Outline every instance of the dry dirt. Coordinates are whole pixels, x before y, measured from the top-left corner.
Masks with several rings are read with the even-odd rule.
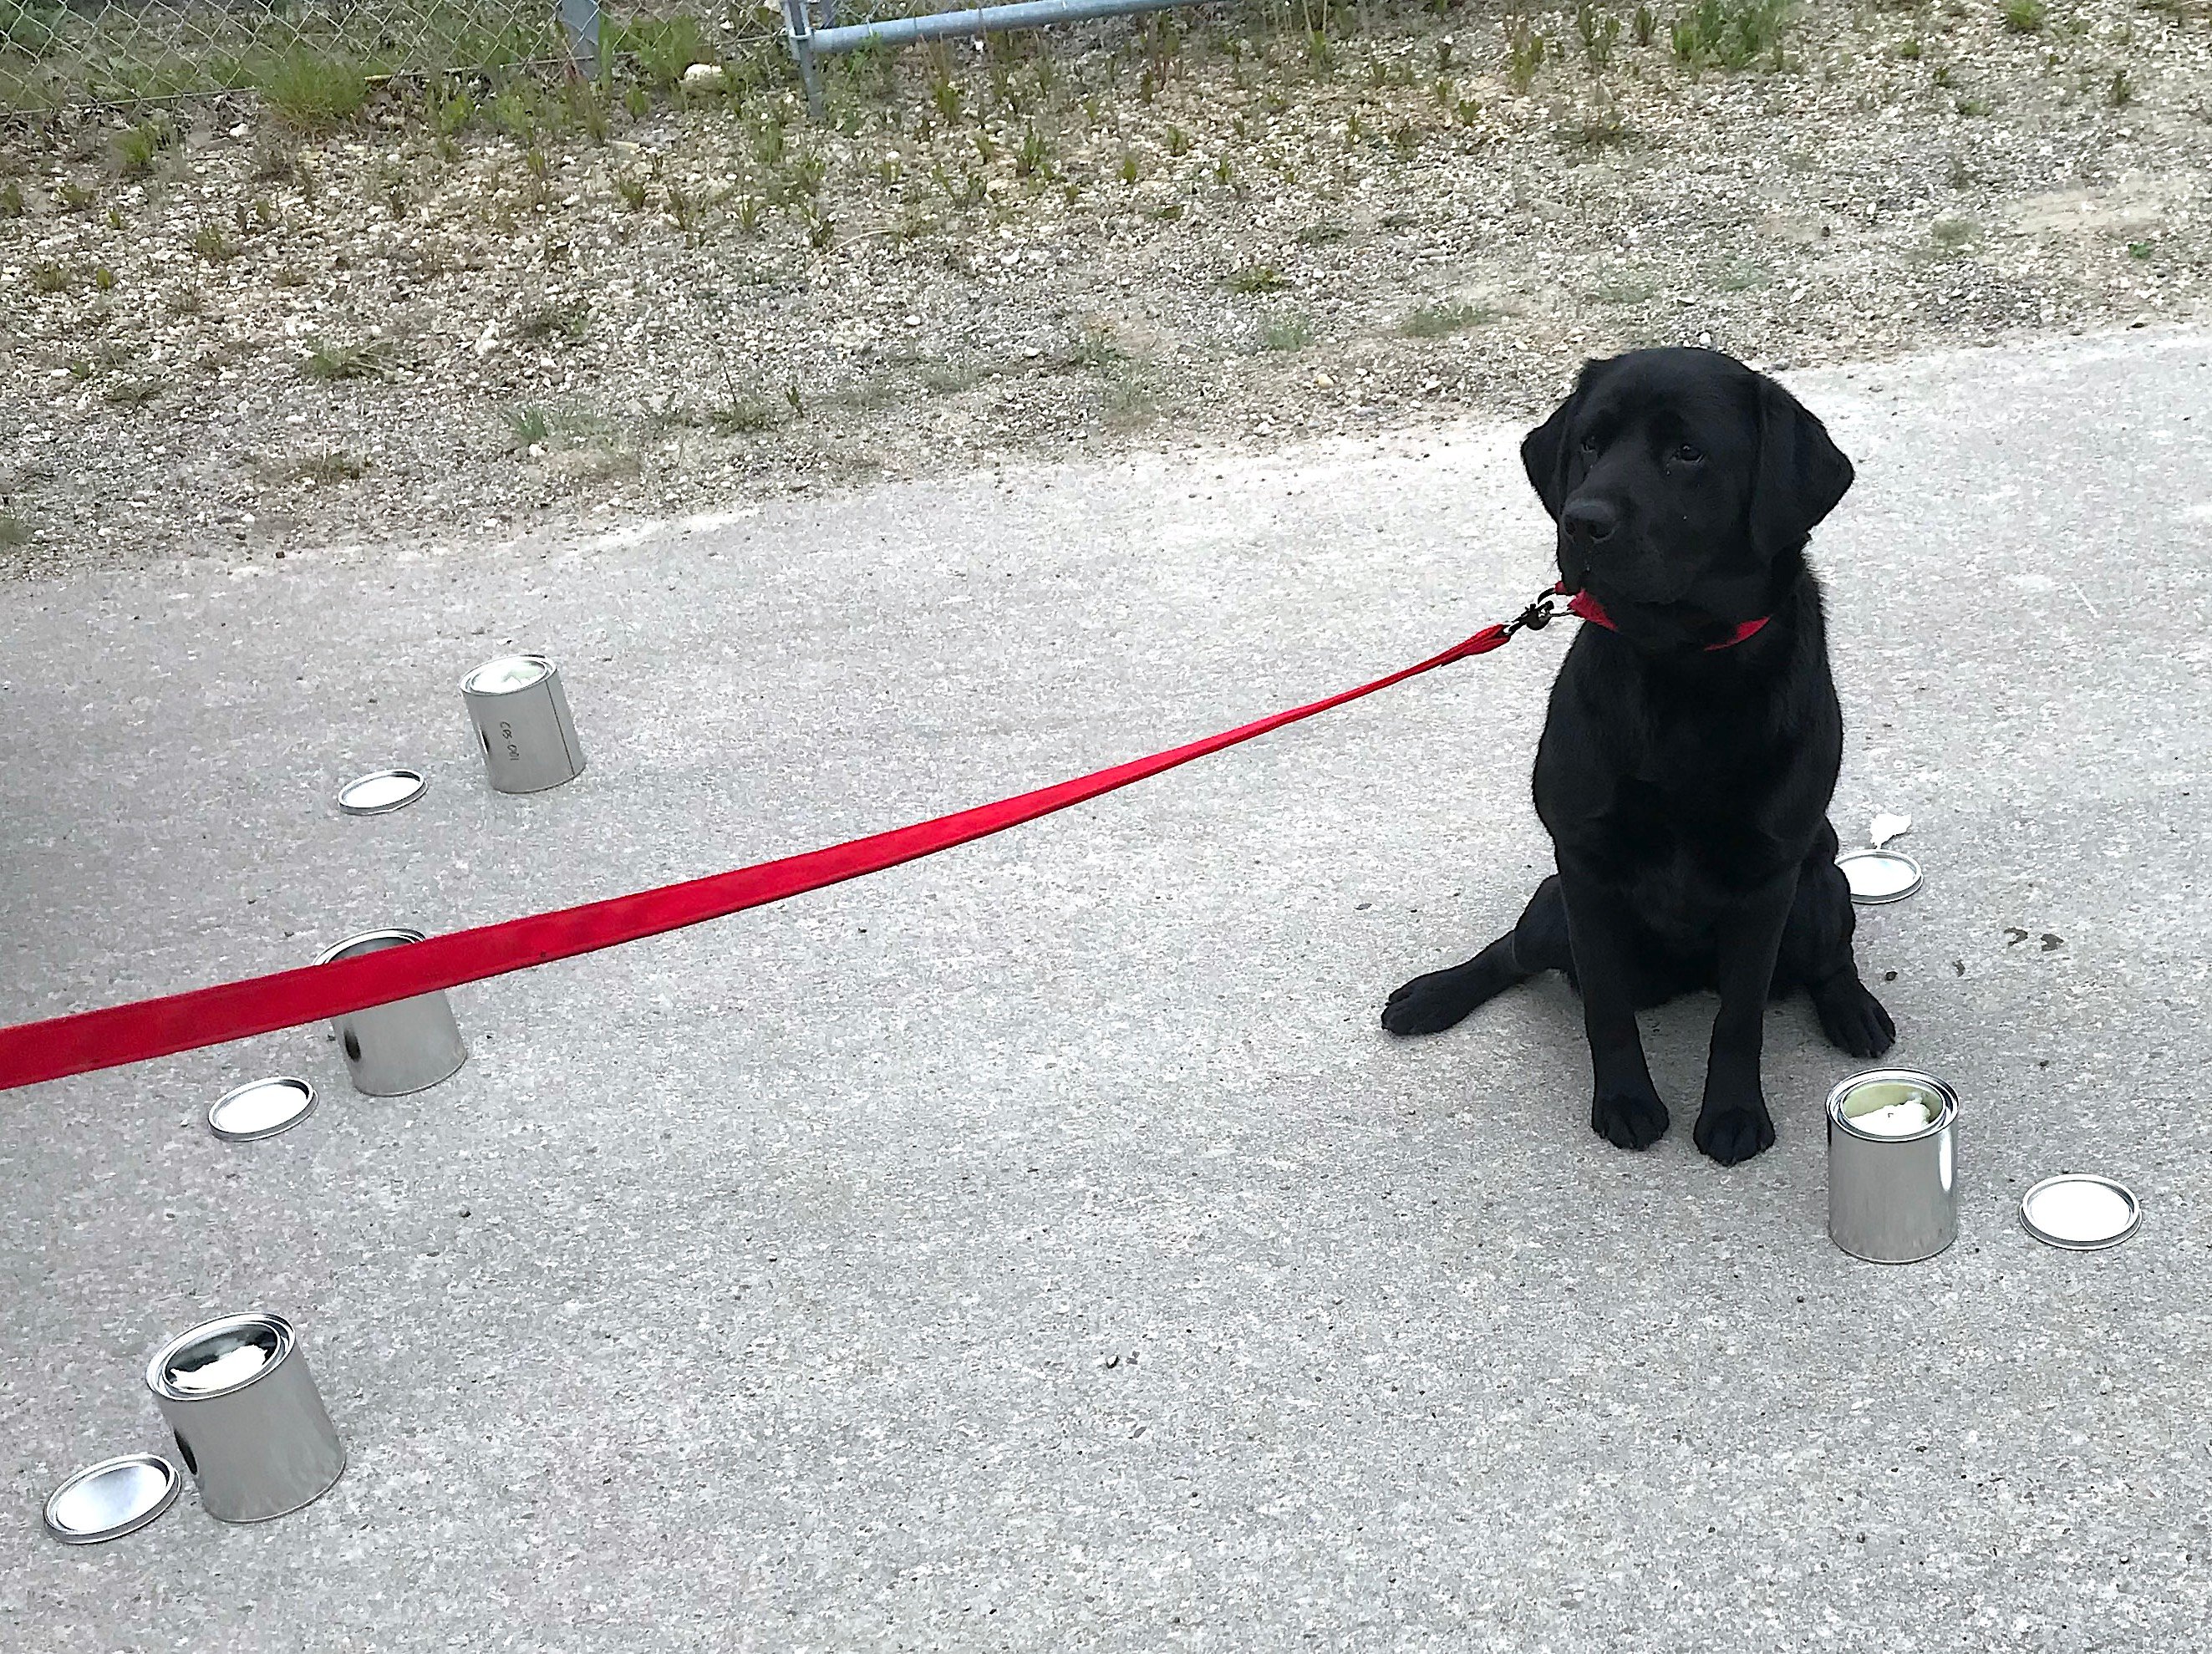
[[[759,492],[1133,446],[1250,445],[1470,414],[1528,415],[1557,396],[1580,358],[1641,342],[1711,343],[1759,364],[1797,364],[2203,314],[2212,264],[2212,15],[2197,0],[2061,3],[2023,33],[1985,0],[1940,5],[1805,8],[1753,68],[1692,67],[1669,50],[1669,10],[1644,46],[1626,10],[1606,68],[1594,67],[1571,13],[1526,14],[1550,51],[1523,91],[1512,85],[1510,14],[1383,12],[1315,55],[1305,36],[1231,9],[836,66],[827,120],[805,113],[772,41],[729,33],[724,86],[609,99],[602,117],[513,100],[441,137],[425,94],[393,88],[343,131],[309,140],[240,100],[179,108],[177,142],[125,178],[116,117],[7,132],[0,192],[0,569],[20,572],[178,554],[281,556],[299,544],[461,539],[726,505]]]

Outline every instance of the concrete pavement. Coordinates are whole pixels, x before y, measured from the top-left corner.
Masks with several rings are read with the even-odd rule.
[[[1849,842],[1878,808],[1910,813],[1924,891],[1863,919],[1861,961],[1901,1026],[1896,1055],[1962,1091],[1960,1242],[1936,1262],[1886,1270],[1826,1242],[1820,1098],[1854,1064],[1824,1045],[1802,1000],[1769,1019],[1775,1151],[1724,1171],[1689,1144],[1711,1000],[1644,1019],[1674,1130],[1642,1157],[1591,1135],[1577,1008],[1555,980],[1510,994],[1445,1037],[1394,1043],[1375,1022],[1386,990],[1501,929],[1547,860],[1526,777],[1560,629],[1000,839],[726,922],[455,992],[473,1058],[453,1082],[405,1100],[357,1098],[321,1028],[1,1096],[0,1645],[27,1649],[811,1649],[2184,1650],[2212,1619],[2209,968],[2212,337],[2142,333],[1789,378],[1857,462],[1860,483],[1817,539],[1851,739],[1835,817]],[[394,922],[439,931],[804,848],[1066,776],[1365,679],[1512,613],[1548,579],[1546,526],[1502,428],[1464,427],[1358,444],[902,485],[580,543],[172,564],[0,593],[0,1019],[12,1021],[306,962],[344,934]],[[167,1441],[138,1375],[155,1345],[203,1317],[251,1306],[295,1317],[352,1462],[337,1489],[297,1517],[227,1529],[185,1499],[146,1532],[85,1551],[46,1538],[39,1504],[70,1468]],[[488,792],[455,685],[510,642],[560,661],[592,766],[576,784],[525,800]],[[2122,1176],[2145,1202],[2140,1236],[2101,1256],[2044,1250],[2018,1227],[2020,1192],[2064,1168]],[[270,1072],[306,1072],[323,1104],[284,1138],[228,1146],[199,1122],[222,1089]],[[430,770],[428,797],[388,818],[340,818],[337,783],[391,762]]]

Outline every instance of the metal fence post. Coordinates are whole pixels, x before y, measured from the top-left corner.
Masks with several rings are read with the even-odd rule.
[[[823,113],[821,85],[813,48],[813,33],[808,0],[781,0],[789,42],[799,71],[811,116],[818,119]]]
[[[601,68],[601,18],[598,0],[558,0],[558,15],[568,46],[571,73],[596,78]]]

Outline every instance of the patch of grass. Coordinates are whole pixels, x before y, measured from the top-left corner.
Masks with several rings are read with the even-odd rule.
[[[702,238],[708,203],[703,195],[687,192],[678,185],[671,184],[667,192],[667,209],[672,221],[684,235],[688,246],[696,246]]]
[[[2107,87],[2106,101],[2113,107],[2122,107],[2132,103],[2136,90],[2126,70],[2123,68],[2114,70]]]
[[[929,94],[933,106],[947,126],[957,124],[963,114],[963,98],[960,88],[948,71],[940,71],[932,83]]]
[[[237,250],[219,225],[206,222],[194,233],[190,243],[191,252],[209,264],[222,264],[234,256]]]
[[[318,134],[331,132],[357,119],[367,102],[370,86],[365,68],[353,58],[301,49],[278,55],[263,68],[253,82],[265,103],[288,125],[302,132]]]
[[[1584,112],[1558,128],[1554,136],[1566,148],[1589,150],[1610,147],[1626,147],[1632,132],[1617,108],[1608,106]]]
[[[1777,50],[1788,23],[1788,0],[1700,0],[1693,9],[1678,15],[1670,30],[1670,42],[1675,57],[1692,65],[1741,69],[1771,50]]]
[[[389,340],[374,337],[349,344],[326,341],[315,344],[301,364],[301,372],[307,377],[326,381],[336,381],[383,378],[396,366],[396,353]]]
[[[1626,307],[1639,306],[1647,303],[1657,295],[1660,288],[1656,281],[1644,277],[1626,276],[1598,283],[1589,290],[1588,296],[1593,301],[1605,304]]]
[[[79,185],[73,180],[64,179],[56,186],[53,198],[57,206],[65,214],[74,214],[88,209],[97,199],[98,192],[95,188]]]
[[[736,396],[707,410],[706,418],[709,428],[721,436],[765,432],[775,429],[783,422],[785,405],[772,398],[751,396]]]
[[[1166,129],[1165,142],[1168,153],[1174,157],[1180,157],[1188,154],[1192,147],[1192,140],[1179,126],[1170,124]]]
[[[587,329],[590,313],[588,305],[580,301],[570,304],[542,306],[526,313],[516,327],[519,337],[524,340],[536,342],[558,337],[572,343],[581,338]]]
[[[292,475],[298,480],[320,484],[331,484],[361,478],[368,470],[367,461],[357,455],[341,450],[327,450],[299,457],[293,464]]]
[[[1507,80],[1515,94],[1526,95],[1548,54],[1548,46],[1544,37],[1532,29],[1524,18],[1516,17],[1507,24]]]
[[[1408,337],[1431,339],[1445,337],[1493,321],[1498,313],[1492,307],[1457,301],[1418,306],[1401,320],[1400,331]]]
[[[1068,355],[1069,364],[1102,372],[1110,371],[1127,360],[1127,355],[1110,325],[1104,323],[1093,323],[1086,325]]]
[[[1610,67],[1613,52],[1622,30],[1622,21],[1617,14],[1600,9],[1593,0],[1579,0],[1575,16],[1577,31],[1582,43],[1586,64],[1593,72],[1602,72]]]
[[[1939,252],[1946,256],[1958,256],[1979,238],[1982,232],[1978,225],[1969,220],[1959,218],[1946,218],[1936,221],[1930,227],[1930,237]]]
[[[513,445],[520,449],[545,444],[550,438],[550,421],[545,410],[537,404],[503,410],[502,417],[508,429]]]
[[[1649,3],[1638,4],[1632,19],[1633,39],[1638,47],[1648,47],[1652,45],[1656,34],[1657,22],[1656,15]]]
[[[664,21],[641,20],[623,26],[617,34],[617,49],[631,55],[653,86],[665,92],[680,86],[684,71],[694,63],[713,61],[715,54],[708,47],[699,21],[688,14]]]
[[[615,179],[616,192],[628,210],[635,212],[644,210],[648,202],[648,184],[643,178],[624,175]]]
[[[159,118],[136,125],[117,137],[114,146],[118,170],[125,179],[140,179],[150,174],[158,158],[173,144],[178,135],[175,127],[165,118]]]
[[[117,277],[111,266],[102,264],[95,266],[92,272],[91,278],[95,289],[101,292],[108,292],[113,290],[117,284]]]
[[[1293,352],[1302,350],[1312,342],[1315,333],[1310,319],[1301,314],[1291,314],[1269,320],[1262,328],[1259,337],[1260,348],[1269,352]]]
[[[64,265],[54,261],[43,261],[31,268],[28,278],[29,285],[33,292],[45,295],[54,295],[64,292],[73,284],[74,274]]]
[[[9,179],[3,186],[0,186],[0,217],[19,218],[26,216],[27,207],[19,181]]]
[[[2041,32],[2047,20],[2047,9],[2043,0],[2005,0],[2002,11],[2002,22],[2008,32],[2021,34],[2033,34]]]
[[[1909,61],[1916,61],[1923,58],[1923,43],[1917,36],[1911,36],[1900,42],[1896,48],[1898,58]]]
[[[300,165],[297,153],[287,145],[264,137],[258,147],[252,165],[251,175],[254,180],[264,182],[289,182],[299,177]]]
[[[1024,137],[1015,153],[1014,162],[1016,175],[1022,178],[1036,177],[1048,179],[1053,174],[1049,145],[1032,126],[1024,127]]]
[[[13,514],[0,514],[0,549],[15,550],[29,544],[33,537],[32,526],[27,520]]]
[[[2147,240],[2130,241],[2127,245],[2128,254],[2136,260],[2147,260],[2153,257],[2154,251],[2154,244]]]
[[[159,380],[152,378],[118,380],[110,385],[104,393],[104,399],[112,404],[130,408],[143,406],[159,396],[163,387]]]
[[[1329,245],[1343,241],[1350,234],[1348,227],[1337,220],[1318,220],[1302,227],[1297,234],[1297,240],[1302,245],[1313,246]]]
[[[1287,285],[1285,280],[1276,267],[1269,265],[1253,265],[1239,268],[1223,279],[1225,286],[1232,292],[1245,295],[1254,295],[1276,291]]]
[[[921,364],[917,376],[923,388],[930,393],[939,395],[957,393],[971,388],[985,376],[979,367],[942,361],[933,361]]]

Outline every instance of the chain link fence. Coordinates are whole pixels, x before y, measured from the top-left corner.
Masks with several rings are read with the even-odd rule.
[[[617,58],[643,61],[663,78],[695,61],[712,60],[729,38],[730,17],[708,6],[627,1],[603,18],[599,0],[0,0],[0,115],[35,116],[68,111],[151,106],[233,90],[253,89],[279,106],[306,109],[358,104],[364,89],[398,77],[574,69],[592,72]],[[742,28],[755,40],[773,22],[745,6]]]

